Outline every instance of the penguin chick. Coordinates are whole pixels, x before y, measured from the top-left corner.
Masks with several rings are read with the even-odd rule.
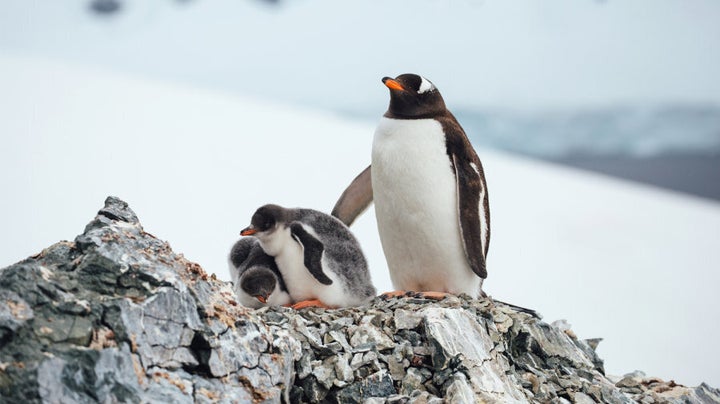
[[[375,296],[376,291],[371,282],[366,260],[357,241],[348,228],[339,219],[315,210],[298,208],[292,209],[270,204],[261,207],[253,214],[250,226],[241,231],[241,235],[254,236],[264,251],[274,258],[292,300],[298,302],[316,299],[326,307],[346,307],[359,305],[367,302]]]
[[[267,305],[272,306],[285,305],[291,303],[291,299],[287,291],[284,280],[278,269],[274,259],[265,253],[256,239],[250,238],[243,238],[236,242],[232,248],[229,257],[229,263],[231,278],[233,282],[233,289],[240,303],[246,307],[257,308]]]

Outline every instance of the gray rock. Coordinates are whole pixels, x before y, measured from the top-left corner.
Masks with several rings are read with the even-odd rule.
[[[298,311],[281,307],[252,310],[239,306],[231,286],[210,276],[198,265],[173,252],[167,244],[144,231],[134,212],[123,201],[112,197],[73,242],[60,242],[23,261],[0,270],[0,402],[167,402],[190,403],[279,402],[402,403],[477,402],[633,403],[720,403],[720,391],[704,384],[693,389],[636,372],[614,380],[604,375],[602,363],[591,342],[578,338],[565,322],[550,325],[507,304],[460,295],[436,301],[417,296],[374,300],[366,306],[334,310],[312,308]]]
[[[214,337],[209,344],[211,349],[210,357],[208,361],[208,366],[212,375],[216,377],[221,377],[236,372],[241,368],[254,368],[258,365],[261,354],[268,350],[267,336],[264,337],[254,325],[249,324],[234,332],[228,332]]]
[[[350,365],[349,361],[350,359],[350,353],[346,353],[335,356],[334,360],[335,366],[335,373],[338,380],[346,383],[354,381],[354,374],[353,369]],[[336,380],[336,387],[338,384]],[[341,386],[340,387],[344,386],[344,384]]]
[[[478,398],[472,388],[471,388],[465,375],[461,373],[457,373],[453,378],[447,390],[445,398],[448,402],[455,403],[470,403],[475,402]]]
[[[585,341],[592,350],[596,351],[599,344],[603,339],[601,338],[592,338],[590,339],[585,339]]]
[[[136,402],[143,394],[143,390],[140,384],[141,378],[136,374],[134,366],[136,359],[134,359],[126,343],[120,348],[109,348],[101,350],[94,367],[94,372],[96,380],[95,384],[98,401],[105,402],[116,400],[120,402]]]
[[[334,396],[338,403],[363,403],[372,398],[389,397],[397,393],[390,376],[383,371],[379,371],[358,382],[354,383],[336,392]]]
[[[369,346],[374,347],[378,350],[383,350],[392,348],[395,344],[390,337],[389,337],[378,328],[370,324],[362,324],[353,331],[350,341],[351,346],[358,350],[362,350]]]
[[[443,404],[444,400],[425,391],[421,392],[418,392],[410,397],[408,404]]]
[[[90,403],[95,401],[91,392],[94,385],[91,374],[79,361],[71,363],[56,357],[42,362],[37,371],[38,392],[40,399],[44,402],[54,402],[61,403],[65,402],[82,403]],[[65,381],[67,374],[73,375],[72,380]],[[115,397],[118,401],[123,402],[121,397]]]
[[[432,373],[429,370],[412,367],[410,367],[402,380],[402,386],[400,392],[402,394],[410,396],[417,392],[425,392],[426,390],[423,384],[432,377]]]
[[[329,390],[333,386],[334,382],[337,378],[335,372],[335,368],[333,358],[327,360],[319,363],[313,366],[312,374],[320,385]]]
[[[305,378],[312,373],[312,365],[315,361],[315,357],[312,352],[308,352],[308,353],[301,355],[300,359],[297,361],[296,366],[297,376],[301,379]]]
[[[5,402],[39,401],[52,402],[243,402],[265,399],[279,401],[294,379],[293,364],[299,349],[295,338],[274,338],[261,319],[232,304],[232,293],[226,285],[205,274],[201,267],[174,253],[167,244],[144,232],[135,214],[120,199],[108,198],[104,207],[74,243],[60,242],[21,262],[0,270],[0,394]]]
[[[316,402],[320,402],[328,395],[328,390],[318,383],[318,382],[313,375],[302,380],[301,385],[304,394],[304,398],[310,402],[314,403]]]
[[[470,383],[478,394],[489,395],[494,400],[507,401],[524,400],[526,395],[507,377],[504,364],[493,350],[494,344],[480,322],[473,318],[463,309],[428,308],[424,310],[425,318],[425,326],[433,351],[432,359],[434,367],[439,370],[449,368],[454,360],[460,361],[459,365],[466,369],[470,379]],[[459,387],[458,394],[466,394],[462,382],[456,379]],[[462,330],[462,334],[455,331]]]
[[[27,321],[33,319],[34,313],[29,304],[14,292],[10,290],[0,290],[0,347],[3,345],[5,340],[10,338],[14,335],[18,328],[22,326]]]
[[[404,329],[415,329],[421,324],[422,320],[422,316],[416,312],[402,309],[397,309],[394,316],[395,329],[399,330]]]
[[[627,375],[624,377],[614,385],[618,386],[616,387],[627,387],[625,388],[635,387],[639,386],[642,380],[642,376]]]
[[[572,396],[572,402],[576,404],[594,404],[595,400],[588,395],[582,392],[575,392]]]

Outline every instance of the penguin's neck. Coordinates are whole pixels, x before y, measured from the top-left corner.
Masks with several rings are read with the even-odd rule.
[[[285,249],[289,246],[296,244],[295,240],[292,237],[289,227],[282,226],[270,235],[266,237],[259,238],[262,249],[269,255],[275,257],[282,254]]]

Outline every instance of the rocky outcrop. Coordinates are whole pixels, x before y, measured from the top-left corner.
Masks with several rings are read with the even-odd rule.
[[[167,244],[144,231],[135,215],[123,201],[110,197],[96,217],[73,242],[60,242],[23,261],[0,270],[0,402],[317,402],[370,403],[497,402],[647,402],[720,402],[720,392],[706,385],[690,388],[635,373],[614,381],[606,377],[592,341],[579,340],[565,324],[550,325],[537,318],[497,302],[455,297],[436,302],[412,296],[374,301],[366,306],[339,310],[271,308],[251,310],[237,304],[229,285],[206,274],[200,266],[173,252]]]

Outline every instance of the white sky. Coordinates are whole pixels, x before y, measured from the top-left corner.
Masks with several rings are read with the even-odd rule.
[[[442,91],[450,106],[570,107],[587,104],[633,102],[720,101],[720,2],[713,0],[648,0],[616,1],[568,0],[469,1],[425,0],[339,2],[331,0],[286,1],[274,8],[253,0],[197,0],[178,6],[174,0],[127,0],[124,12],[110,18],[96,18],[86,11],[87,1],[4,0],[0,6],[0,50],[55,56],[178,81],[190,82],[259,97],[327,107],[366,111],[375,107],[380,114],[386,106],[385,94],[376,90],[381,77],[414,71],[430,78]]]

